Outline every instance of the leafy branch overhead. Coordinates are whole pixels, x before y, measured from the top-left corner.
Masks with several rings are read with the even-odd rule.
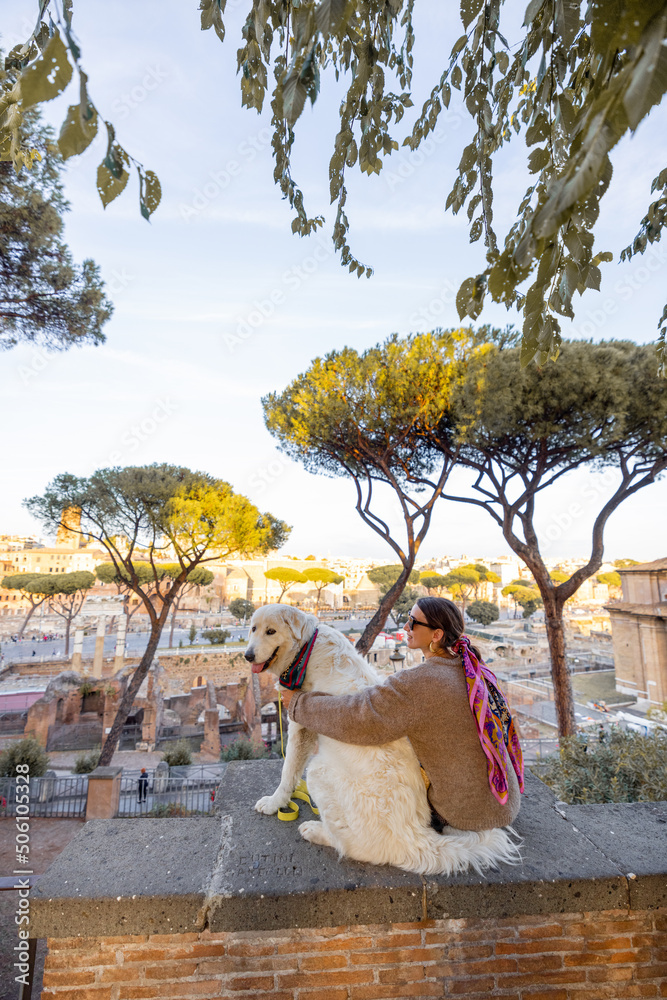
[[[460,0],[462,31],[404,144],[415,151],[434,128],[456,89],[473,126],[445,207],[457,213],[466,208],[471,242],[484,240],[485,267],[462,282],[456,299],[460,317],[479,318],[487,297],[523,313],[522,365],[557,358],[561,342],[560,316],[573,318],[573,296],[601,285],[600,265],[613,259],[611,253],[594,248],[594,230],[603,197],[612,179],[611,152],[622,137],[634,131],[661,100],[667,85],[667,1],[656,0],[529,0],[519,41],[510,46],[500,18],[515,16],[505,0]],[[291,230],[305,236],[324,224],[322,216],[309,216],[291,168],[296,126],[308,102],[316,103],[322,81],[346,81],[329,167],[330,197],[336,213],[331,237],[344,265],[359,276],[373,269],[356,258],[349,244],[346,173],[355,168],[366,174],[379,174],[385,158],[400,146],[393,133],[412,102],[413,0],[252,0],[237,55],[243,106],[262,111],[270,79],[275,181],[295,212]],[[70,20],[72,0],[63,0],[64,10],[56,25],[40,20],[31,40],[11,52],[8,63],[21,71],[14,86],[5,79],[0,104],[0,153],[20,167],[30,165],[32,152],[19,146],[17,125],[24,106],[49,100],[66,87],[76,66],[80,82],[80,101],[70,109],[60,137],[64,156],[82,152],[97,131],[97,112],[89,99]],[[493,213],[494,159],[519,134],[525,138],[531,182],[519,202],[516,221],[503,236],[496,232]],[[109,149],[97,175],[100,194],[108,202],[125,187],[131,158],[115,141],[112,125],[106,123]],[[636,237],[621,257],[627,258],[660,238],[665,221],[664,170],[653,185],[664,194],[650,205]],[[200,0],[201,26],[224,40],[224,0]],[[148,217],[159,201],[159,182],[139,165],[141,211]],[[659,322],[660,373],[667,376],[667,306]],[[40,0],[43,18],[60,0]]]
[[[5,59],[4,71],[0,71],[0,160],[13,162],[17,173],[24,167],[30,169],[39,152],[27,146],[22,139],[24,116],[29,109],[52,100],[63,92],[71,82],[76,69],[79,84],[78,101],[69,107],[57,141],[59,151],[64,161],[85,151],[97,135],[100,116],[88,93],[88,77],[80,65],[81,51],[72,32],[72,1],[63,0],[61,10],[55,0],[40,0],[40,13],[35,30],[25,44],[17,44]],[[136,169],[139,180],[139,201],[141,214],[148,220],[160,202],[161,192],[159,180],[153,171],[147,170],[116,141],[114,127],[104,120],[107,133],[107,153],[97,170],[97,186],[104,208],[123,191],[129,178],[129,168]]]

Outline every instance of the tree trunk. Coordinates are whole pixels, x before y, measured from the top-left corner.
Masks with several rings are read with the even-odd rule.
[[[544,602],[547,637],[549,644],[556,713],[560,738],[576,734],[576,727],[573,694],[566,660],[562,605],[552,599]]]
[[[71,619],[67,618],[66,621],[65,644],[65,658],[68,658],[69,654],[70,635],[71,623]]]
[[[37,605],[32,605],[28,613],[18,634],[19,638],[22,638],[26,628],[29,622],[37,607]]]
[[[403,569],[396,582],[381,599],[378,610],[366,627],[355,648],[362,655],[366,655],[370,650],[376,637],[384,627],[396,601],[400,596],[407,582],[414,565],[414,557]]]
[[[99,760],[98,766],[109,766],[136,695],[151,666],[155,652],[158,646],[161,633],[164,622],[158,621],[153,623],[148,644],[140,662],[124,694],[119,706],[110,731],[103,745]]]

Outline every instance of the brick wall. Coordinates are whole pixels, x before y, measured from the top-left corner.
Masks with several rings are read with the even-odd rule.
[[[466,1000],[500,997],[510,1000],[615,1000],[638,997],[667,997],[667,911],[616,910],[499,919],[431,920],[419,923],[258,932],[128,936],[124,937],[49,939],[42,997],[58,1000],[184,1000],[225,997],[277,1000],[396,1000],[411,997],[462,997]]]

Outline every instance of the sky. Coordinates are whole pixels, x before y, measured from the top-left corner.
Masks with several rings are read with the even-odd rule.
[[[321,96],[299,119],[293,173],[304,192],[308,213],[325,215],[324,230],[304,240],[290,234],[291,213],[273,182],[268,108],[261,114],[242,108],[235,55],[249,3],[228,0],[225,42],[199,28],[198,0],[85,0],[75,0],[74,22],[94,102],[115,127],[118,141],[161,180],[163,199],[149,225],[139,215],[136,176],[121,196],[104,211],[95,188],[95,170],[105,151],[102,136],[64,172],[71,212],[66,216],[66,238],[77,261],[92,257],[100,266],[116,311],[105,329],[106,344],[55,354],[24,345],[0,356],[5,416],[0,481],[0,533],[42,533],[20,503],[63,471],[85,476],[101,466],[171,462],[213,473],[294,528],[284,553],[392,558],[391,549],[358,519],[351,482],[311,475],[279,453],[263,422],[261,397],[285,387],[317,357],[346,345],[362,351],[391,335],[459,325],[453,297],[462,279],[483,269],[483,246],[469,244],[464,218],[445,213],[444,204],[472,126],[454,102],[421,153],[398,149],[377,178],[351,174],[347,209],[353,253],[376,270],[371,280],[352,278],[334,255],[329,237],[334,215],[328,203],[328,164],[342,88],[325,79]],[[576,320],[565,327],[566,336],[654,341],[667,287],[667,245],[649,258],[604,265],[602,289],[575,300]],[[664,165],[664,150],[650,137],[666,127],[664,106],[615,152],[613,183],[604,200],[596,246],[616,253],[632,239],[648,204],[651,181]],[[571,474],[541,499],[537,520],[547,558],[585,556],[593,519],[614,481],[583,471]],[[628,499],[609,521],[605,556],[649,560],[667,555],[667,479]],[[419,557],[500,554],[510,552],[492,518],[472,506],[442,501]],[[414,106],[394,132],[400,144],[441,72],[444,58],[461,30],[448,5],[422,0],[416,11]],[[495,218],[501,235],[511,226],[524,187],[524,151],[521,138],[500,164],[495,186]],[[34,23],[34,0],[0,5],[0,43],[6,50],[27,37]],[[75,96],[74,84],[44,112],[58,128]],[[480,320],[504,326],[518,317],[491,303]],[[401,520],[387,497],[382,511],[399,532]],[[508,0],[509,13],[516,16],[515,42],[524,4]]]

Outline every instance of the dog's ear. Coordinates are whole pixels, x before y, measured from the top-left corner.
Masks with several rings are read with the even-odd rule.
[[[286,605],[281,607],[281,614],[286,624],[293,636],[296,642],[302,643],[307,641],[312,635],[317,622],[314,616],[305,613],[295,608]]]

